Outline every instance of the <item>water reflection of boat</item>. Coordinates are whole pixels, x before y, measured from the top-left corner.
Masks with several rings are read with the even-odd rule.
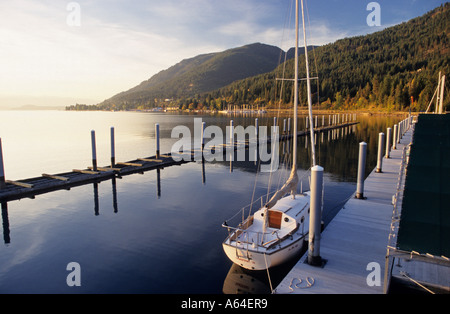
[[[232,265],[225,279],[223,286],[223,294],[268,294],[272,293],[273,288],[277,286],[286,276],[299,259],[305,252],[307,246],[305,245],[303,249],[295,255],[289,260],[281,264],[270,269],[270,277],[268,277],[266,270],[255,271],[245,269],[234,263]]]
[[[230,269],[224,282],[223,289],[223,294],[270,294],[270,287],[266,283],[255,277],[255,275],[246,273],[243,268],[233,263]]]

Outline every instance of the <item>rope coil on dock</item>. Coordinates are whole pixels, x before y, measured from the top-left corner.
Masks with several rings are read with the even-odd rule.
[[[303,289],[310,288],[314,285],[315,281],[316,280],[312,277],[307,276],[305,280],[306,284],[306,286],[301,286],[301,285],[303,282],[304,281],[300,278],[295,278],[297,277],[292,278],[290,285],[289,284],[290,293],[294,292],[294,287],[298,289]],[[294,285],[293,284],[295,279],[297,279],[299,282]]]

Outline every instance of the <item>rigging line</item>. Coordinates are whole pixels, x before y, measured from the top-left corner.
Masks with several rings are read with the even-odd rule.
[[[285,39],[285,38],[289,38],[290,34],[290,28],[288,27],[291,23],[291,15],[293,3],[293,1],[291,1],[291,6],[287,8],[286,13],[284,20],[284,23],[283,30],[279,47],[283,47]],[[284,51],[280,53],[280,56],[278,65],[282,64],[281,63],[281,57],[283,54],[283,52],[285,56],[284,61],[285,63],[287,56],[287,52],[284,52]],[[285,33],[287,29],[287,34],[285,37]]]
[[[256,187],[258,179],[258,175],[260,168],[260,158],[258,158],[258,160],[256,172],[254,183],[253,191],[252,195],[251,202],[247,219],[251,216],[252,209],[254,200],[255,193],[256,191]]]
[[[316,57],[314,45],[311,45],[311,50],[312,50],[315,69],[316,74],[317,76],[315,77],[317,86],[317,109],[320,109],[320,92],[319,79],[319,75],[317,63],[317,59]],[[310,21],[309,10],[307,0],[305,0],[306,13],[308,24],[308,30],[309,36],[311,39],[311,35],[310,31],[311,27]],[[320,143],[319,134],[315,132],[315,139],[316,139],[316,135],[319,143],[318,148],[318,158],[320,161],[321,152],[320,147]],[[314,143],[317,144],[316,140],[314,140]],[[317,128],[317,124],[315,127]]]
[[[280,78],[276,78],[277,81],[295,81],[295,79],[290,79]],[[320,78],[316,77],[310,77],[310,80],[317,80]],[[300,78],[302,79],[298,79],[298,81],[305,81],[308,79],[306,78]]]
[[[304,2],[305,1],[301,0],[302,12],[303,35],[304,47],[304,53],[306,69],[306,77],[308,78],[307,83],[307,92],[308,106],[310,125],[311,140],[312,158],[312,165],[316,167],[315,150],[314,132],[313,127],[312,108],[311,89],[310,82],[309,77],[310,79],[309,67],[307,43],[306,34],[305,24],[304,9]]]
[[[280,47],[283,47],[283,44],[285,40],[285,38],[289,38],[290,34],[290,28],[288,27],[291,23],[291,16],[293,3],[291,0],[291,5],[286,12],[285,21],[283,29],[282,37],[281,38]],[[282,49],[282,52],[280,52],[280,56],[278,61],[278,65],[282,64],[281,63],[281,58],[284,53],[284,57],[283,66],[281,69],[281,73],[282,71],[281,77],[285,78],[285,73],[287,57],[287,50],[285,53]],[[275,102],[277,98],[277,91],[276,74],[275,79],[274,98]],[[280,94],[280,104],[282,100],[283,90],[284,86],[281,83]],[[287,36],[285,36],[286,28],[287,30]]]
[[[268,277],[270,288],[271,293],[273,293],[274,292],[271,281],[269,270],[267,263],[266,256],[265,252],[263,253],[264,255],[264,257],[266,269]]]
[[[410,280],[414,283],[428,292],[432,294],[435,294],[435,292],[434,292],[423,285],[419,283],[419,282],[408,276],[406,272],[401,272],[401,275]]]
[[[317,59],[316,57],[314,45],[312,45],[313,58],[315,67],[315,71],[317,75],[317,96],[318,106],[320,106],[320,98],[319,79],[319,75],[317,63]],[[310,33],[311,26],[310,23],[310,18],[309,13],[308,4],[306,3],[306,11],[308,23],[308,32]],[[309,37],[311,37],[311,34],[309,34]],[[305,0],[305,2],[309,1],[307,0]]]
[[[281,106],[283,102],[284,83],[283,79],[282,81],[280,91],[280,96],[279,98],[277,111],[276,118],[276,125],[274,125],[275,129],[280,123]],[[284,57],[283,67],[282,74],[282,78],[285,79],[287,58],[287,52],[285,52]],[[292,10],[294,1],[291,1],[291,5],[288,14],[289,26],[291,22]],[[280,173],[277,188],[280,188],[281,184],[282,176]],[[271,151],[273,156],[274,152],[276,154],[273,150],[276,146],[277,145],[273,145]],[[281,136],[281,132],[280,131],[278,132],[279,136]],[[278,144],[278,154],[279,152],[280,147]],[[270,176],[274,175],[271,171]],[[288,27],[288,34],[289,36],[289,31],[290,29]],[[275,87],[276,85],[276,77],[275,79]],[[276,87],[275,89],[275,94],[276,92]],[[278,128],[279,131],[281,128]]]
[[[350,196],[345,199],[341,201],[335,206],[327,210],[327,214],[323,216],[323,220],[325,220],[332,215],[336,215],[337,214],[336,209],[340,208],[339,211],[344,208],[347,203],[350,199],[354,197],[354,193],[353,192]],[[322,202],[322,206],[324,206],[324,202]],[[324,187],[323,190],[324,192]],[[323,196],[322,197],[323,199]]]
[[[280,86],[280,91],[278,104],[277,123],[278,124],[281,109],[281,105],[283,98],[284,86],[284,82],[282,79]],[[284,60],[283,65],[281,70],[282,72],[281,77],[285,79],[286,70],[287,52],[285,52],[284,55]],[[267,196],[266,201],[267,203],[269,199],[270,189],[273,177],[273,172],[271,172],[269,176],[269,179],[267,191]],[[293,0],[290,7],[288,11],[288,18],[284,19],[286,20],[284,21],[289,20],[288,25],[290,25],[291,21],[291,16]],[[274,86],[275,84],[274,93],[275,93],[274,98],[276,101],[277,97],[277,80],[275,76],[275,81]],[[283,38],[284,36],[284,29],[283,31]],[[285,29],[286,27],[286,22],[285,24]]]

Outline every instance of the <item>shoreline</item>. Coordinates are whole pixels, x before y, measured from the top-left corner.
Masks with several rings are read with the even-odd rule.
[[[372,116],[372,115],[393,116],[399,116],[409,114],[409,111],[390,111],[392,112],[384,111],[359,110],[343,110],[323,109],[313,109],[313,114],[356,114]],[[289,113],[293,111],[293,109],[265,109],[269,113],[276,112],[285,113]],[[299,114],[307,114],[309,113],[307,109],[298,109]],[[422,112],[411,112],[411,115],[417,115]]]
[[[355,114],[369,116],[402,116],[406,115],[410,113],[409,111],[390,111],[392,112],[384,111],[356,110],[345,110],[323,109],[313,109],[313,115],[328,114]],[[194,114],[222,114],[218,111],[200,110],[165,110],[167,111],[159,110],[144,110],[132,109],[130,110],[61,110],[64,111],[87,112],[91,111],[94,112],[125,112],[148,113],[171,113]],[[267,115],[280,114],[289,114],[293,112],[293,109],[265,109]],[[306,115],[309,113],[307,109],[298,109],[298,113],[301,115]],[[411,115],[416,116],[419,114],[425,112],[413,112],[412,110]],[[246,114],[238,112],[236,113],[229,113],[232,114]]]

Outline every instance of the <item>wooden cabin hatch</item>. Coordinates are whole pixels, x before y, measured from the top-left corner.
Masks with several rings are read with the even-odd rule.
[[[269,215],[269,227],[271,228],[280,229],[281,227],[282,217],[283,213],[279,211],[270,210],[268,211]]]

